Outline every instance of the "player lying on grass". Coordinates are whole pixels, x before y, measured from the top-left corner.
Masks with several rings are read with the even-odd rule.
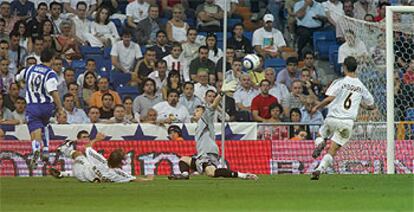
[[[218,168],[219,164],[219,150],[215,140],[214,117],[214,113],[219,105],[224,94],[223,92],[234,92],[237,83],[233,81],[227,84],[223,84],[220,95],[216,96],[213,103],[209,105],[199,107],[196,109],[194,118],[197,122],[196,134],[195,136],[197,155],[196,157],[182,157],[179,162],[179,166],[181,174],[168,176],[168,179],[174,180],[185,179],[189,179],[189,173],[190,169],[195,170],[201,174],[202,173],[210,177],[220,177],[237,178],[258,180],[256,175],[248,173],[235,172],[226,168]]]
[[[95,142],[101,141],[105,138],[105,134],[98,133],[95,139],[89,141],[86,145],[85,153],[74,150],[75,141],[67,141],[58,148],[58,152],[59,152],[68,157],[71,157],[74,161],[72,169],[72,173],[64,172],[66,173],[61,172],[56,169],[52,168],[50,170],[51,175],[57,178],[63,178],[64,175],[69,176],[73,176],[83,182],[114,182],[119,183],[148,181],[153,179],[152,176],[145,178],[137,178],[122,170],[122,162],[125,158],[125,154],[122,149],[117,149],[110,154],[108,160],[94,150],[92,147]]]
[[[332,142],[327,154],[325,154],[316,170],[312,173],[311,180],[318,180],[321,173],[333,164],[333,158],[339,149],[348,142],[352,134],[353,125],[358,113],[360,105],[364,108],[370,110],[375,109],[373,96],[363,84],[356,76],[357,62],[355,58],[350,56],[345,59],[344,64],[344,71],[345,77],[337,80],[333,82],[326,92],[327,97],[312,109],[311,114],[324,107],[329,104],[328,115],[319,131],[319,137],[315,139],[315,143],[316,147],[312,155],[315,160],[319,156],[326,146],[327,141],[329,138]]]

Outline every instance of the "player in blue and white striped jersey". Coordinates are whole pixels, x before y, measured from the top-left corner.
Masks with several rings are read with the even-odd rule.
[[[55,110],[62,110],[62,106],[57,89],[58,81],[56,72],[50,68],[54,59],[54,54],[49,50],[44,50],[41,54],[41,64],[31,66],[21,71],[16,77],[16,81],[24,81],[26,84],[26,99],[27,103],[26,114],[26,118],[31,136],[32,142],[33,157],[30,165],[33,169],[37,167],[37,161],[40,155],[41,144],[43,143],[43,147],[42,156],[44,160],[48,160],[48,144],[49,138],[48,131],[46,127]],[[42,132],[44,136],[42,139]]]

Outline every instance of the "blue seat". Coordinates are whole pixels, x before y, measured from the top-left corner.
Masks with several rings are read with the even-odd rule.
[[[137,88],[138,87],[128,86],[120,86],[116,89],[121,98],[122,99],[123,99],[127,96],[129,96],[133,99],[135,99],[140,93]]]
[[[159,23],[162,25],[166,25],[169,20],[166,18],[159,18]]]
[[[126,0],[118,0],[118,6],[117,10],[121,12],[121,14],[126,14],[126,8],[128,4],[128,1]]]
[[[234,26],[235,25],[239,23],[242,23],[242,20],[237,18],[230,18],[232,19],[227,19],[227,29],[228,27],[229,31],[233,31],[232,30]]]
[[[103,53],[101,48],[97,47],[83,46],[81,46],[80,49],[82,56],[85,58],[86,55],[94,55],[94,54],[98,55]]]
[[[276,58],[273,58],[269,59],[265,59],[264,66],[266,68],[270,67],[274,68],[277,72],[285,68],[286,66],[286,61],[284,59]]]
[[[140,46],[140,48],[143,56],[145,53],[147,48],[144,46]]]
[[[126,86],[131,79],[131,75],[129,74],[128,74],[113,70],[113,71],[108,72],[110,73],[110,82],[115,89],[121,86]]]
[[[109,79],[109,72],[112,68],[112,64],[110,59],[105,59],[102,53],[98,55],[96,54],[85,55],[85,60],[89,59],[93,59],[96,63],[96,69],[98,73],[101,77],[108,77]]]
[[[253,32],[246,31],[243,33],[244,37],[245,37],[251,41],[252,41]]]
[[[103,55],[105,59],[110,59],[111,58],[110,54],[111,50],[111,47],[108,47],[104,49]]]
[[[121,35],[123,34],[124,26],[121,20],[119,19],[110,19],[110,21],[112,21],[115,25],[117,29],[118,34]]]
[[[196,22],[194,18],[188,18],[187,17],[186,22],[190,27],[196,27]]]
[[[335,72],[335,73],[340,74],[341,72],[341,64],[338,63],[338,51],[339,45],[335,44],[329,46],[329,63],[332,69],[333,68]]]
[[[217,41],[219,41],[223,42],[224,38],[223,40],[223,33],[221,32],[216,32],[215,35],[216,33]],[[227,39],[231,36],[231,32],[227,32]]]
[[[314,32],[313,35],[313,43],[315,54],[321,59],[328,59],[329,57],[329,46],[333,45],[337,45],[336,36],[336,35],[335,31],[323,31],[319,32]]]
[[[73,60],[71,64],[71,66],[75,71],[75,76],[77,80],[78,76],[86,70],[86,64],[85,60]]]

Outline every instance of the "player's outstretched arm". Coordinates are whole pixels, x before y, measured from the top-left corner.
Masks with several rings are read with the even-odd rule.
[[[363,103],[359,104],[361,105],[361,107],[367,110],[372,110],[376,109],[376,107],[373,103],[373,105],[368,105]]]
[[[312,108],[311,113],[312,114],[313,114],[319,110],[319,109],[323,108],[330,103],[335,99],[335,96],[329,96],[327,97],[321,102]]]

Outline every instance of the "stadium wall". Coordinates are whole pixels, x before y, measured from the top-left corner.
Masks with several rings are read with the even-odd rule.
[[[234,170],[259,174],[308,174],[316,167],[319,161],[310,157],[314,146],[312,141],[285,141],[275,140],[233,141],[225,142],[226,154],[226,161],[229,167]],[[107,157],[114,149],[121,148],[128,154],[123,168],[135,175],[166,175],[179,172],[178,163],[180,156],[195,154],[195,142],[191,141],[103,141],[95,144],[94,148]],[[40,162],[38,169],[30,170],[28,166],[31,157],[31,141],[18,141],[2,140],[0,144],[0,176],[46,176],[48,168],[53,167],[63,170],[72,170],[72,160],[63,156],[56,157],[56,148],[64,141],[51,141],[50,149],[51,153],[48,163]],[[371,141],[362,140],[350,142],[342,148],[336,157],[334,166],[330,173],[349,174],[377,174],[386,173],[386,141]],[[403,174],[414,173],[414,140],[402,140],[396,142],[396,158],[395,163],[396,173]],[[85,142],[78,142],[77,150],[83,151]],[[221,147],[220,141],[216,143]]]

